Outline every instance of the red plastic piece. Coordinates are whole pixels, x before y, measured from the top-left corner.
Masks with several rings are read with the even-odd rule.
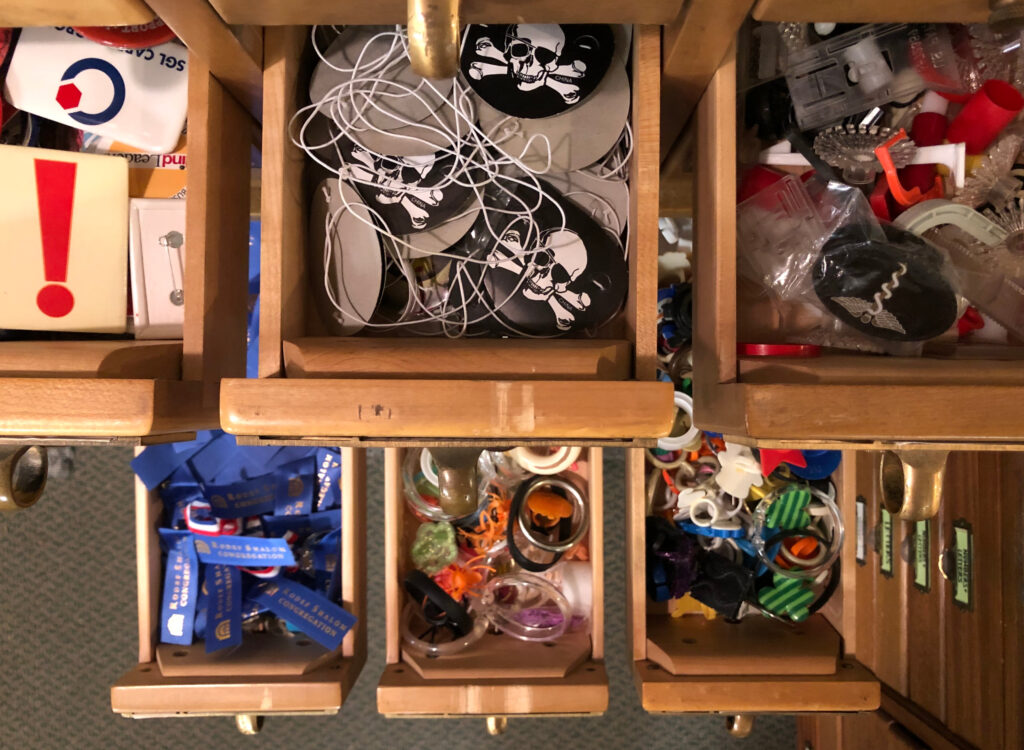
[[[982,329],[985,324],[984,319],[976,308],[969,305],[957,323],[959,337],[963,338],[973,331]]]
[[[739,343],[737,347],[738,355],[743,356],[772,357],[790,357],[807,358],[821,356],[821,347],[817,345],[797,344],[771,344]]]
[[[738,191],[737,202],[743,202],[782,178],[784,174],[764,166],[757,165],[745,170],[740,177]]]
[[[84,37],[90,40],[104,45],[121,49],[141,49],[155,46],[168,42],[175,38],[175,33],[158,18],[146,24],[133,26],[116,26],[72,27]]]
[[[806,458],[800,450],[792,449],[760,449],[760,460],[762,475],[767,477],[777,468],[780,463],[785,463],[799,467],[807,467]]]
[[[926,112],[917,115],[913,120],[910,137],[919,147],[938,145],[942,144],[948,129],[948,120],[944,115],[934,112]],[[933,183],[937,172],[934,164],[911,164],[899,171],[901,183],[911,189],[916,188],[923,192],[927,191]]]
[[[980,90],[969,98],[948,129],[947,138],[951,143],[965,142],[967,154],[981,154],[1006,126],[1014,119],[1024,106],[1024,96],[1008,83],[997,79],[993,79],[985,82]]]
[[[872,211],[878,219],[886,221],[892,220],[889,204],[889,198],[890,194],[887,180],[885,176],[879,177],[873,190],[869,198],[869,201]]]

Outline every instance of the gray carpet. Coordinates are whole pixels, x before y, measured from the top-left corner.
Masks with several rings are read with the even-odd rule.
[[[229,718],[129,720],[110,713],[109,687],[137,658],[131,451],[123,448],[83,448],[78,450],[72,479],[52,482],[40,503],[31,509],[0,520],[0,664],[0,748],[273,747],[332,748],[425,748],[451,750],[485,747],[574,748],[708,748],[743,747],[770,750],[795,747],[795,723],[791,717],[759,717],[752,737],[738,741],[725,734],[721,717],[649,716],[641,710],[626,657],[623,451],[606,450],[606,649],[611,698],[608,712],[602,717],[511,720],[506,735],[489,738],[482,719],[450,720],[387,720],[376,713],[375,688],[383,666],[383,603],[382,450],[369,451],[368,548],[369,655],[357,686],[337,717],[271,717],[259,737],[241,737]]]

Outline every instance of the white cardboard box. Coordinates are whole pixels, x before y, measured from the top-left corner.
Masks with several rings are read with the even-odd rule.
[[[134,326],[136,339],[182,339],[184,312],[185,222],[185,199],[132,199],[130,226],[130,269]]]

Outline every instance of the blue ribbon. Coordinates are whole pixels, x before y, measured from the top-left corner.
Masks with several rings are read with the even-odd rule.
[[[290,531],[302,536],[312,533],[318,533],[340,528],[341,515],[340,510],[336,509],[300,516],[274,516],[264,515],[262,519],[264,531],[268,537],[279,537]]]
[[[275,473],[278,477],[278,492],[273,510],[275,516],[298,516],[310,514],[313,510],[313,503],[316,478],[316,466],[314,457],[310,456],[278,468]]]
[[[197,437],[194,441],[161,444],[148,447],[131,461],[131,465],[136,474],[149,490],[154,490],[180,466],[203,447],[214,433],[210,431],[197,432]]]
[[[167,549],[167,557],[161,615],[161,642],[178,645],[190,645],[192,641],[197,599],[199,573],[192,533],[165,529],[159,529],[160,536]]]
[[[269,474],[224,485],[207,485],[202,494],[210,505],[212,514],[219,518],[241,518],[260,515],[273,511],[283,486],[280,477],[275,474]]]
[[[340,536],[341,528],[331,531],[313,545],[312,549],[313,553],[313,565],[316,570],[333,571],[338,565],[340,558]]]
[[[269,610],[332,652],[339,648],[345,636],[358,620],[355,616],[316,592],[301,584],[282,577],[255,587],[252,592],[254,600],[267,606]]]
[[[316,508],[320,511],[341,506],[341,459],[340,452],[334,449],[320,448],[316,452],[316,459],[318,488]]]
[[[205,588],[208,594],[207,615],[208,625],[204,632],[206,653],[209,653],[239,645],[242,640],[241,622],[242,606],[241,573],[237,567],[221,565],[207,565],[205,575]]]
[[[194,544],[200,561],[206,564],[228,565],[258,568],[277,566],[291,567],[296,564],[293,554],[287,542],[279,538],[270,539],[258,537],[238,536],[195,537]]]

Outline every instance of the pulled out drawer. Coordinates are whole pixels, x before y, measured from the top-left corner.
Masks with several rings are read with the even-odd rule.
[[[223,654],[206,654],[202,641],[184,647],[159,643],[162,573],[159,530],[165,507],[159,497],[136,480],[136,531],[139,625],[139,662],[111,688],[112,711],[133,718],[225,715],[320,714],[337,713],[364,665],[366,640],[365,563],[365,452],[350,448],[342,448],[342,525],[340,555],[340,604],[359,619],[333,654],[305,637],[287,638],[247,636],[237,649]]]

